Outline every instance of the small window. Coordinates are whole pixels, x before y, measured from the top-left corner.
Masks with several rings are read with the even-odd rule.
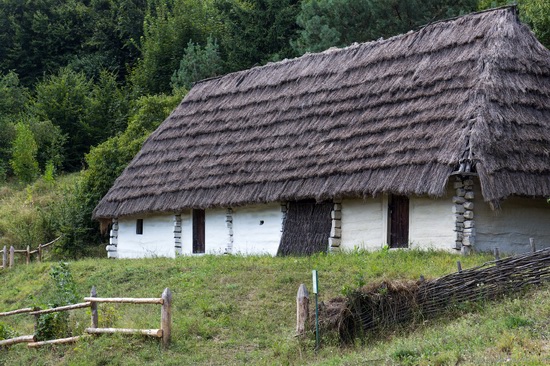
[[[143,219],[137,219],[136,224],[136,234],[138,235],[142,235],[143,233]]]

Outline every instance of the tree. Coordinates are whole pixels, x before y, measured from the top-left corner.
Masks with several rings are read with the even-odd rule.
[[[82,47],[82,43],[90,33],[90,10],[84,1],[78,0],[66,0],[62,1],[50,0],[31,0],[27,1],[5,0],[0,3],[0,71],[15,70],[21,77],[23,84],[29,86],[33,84],[45,73],[53,72],[66,65],[73,55],[78,54]]]
[[[209,36],[207,42],[204,48],[199,45],[189,41],[188,45],[180,62],[179,70],[175,71],[172,77],[171,84],[173,88],[186,88],[188,91],[192,86],[194,82],[207,78],[219,75],[222,69],[222,61],[219,52],[218,44]]]
[[[127,90],[121,88],[116,79],[116,74],[104,70],[100,72],[97,82],[92,85],[88,99],[89,99],[88,108],[85,112],[84,120],[89,132],[89,146],[94,146],[108,139],[108,138],[124,131],[127,126],[127,121],[131,102]]]
[[[150,94],[168,93],[171,91],[170,82],[174,71],[178,69],[182,52],[190,40],[205,45],[208,36],[212,35],[215,39],[219,31],[218,16],[210,1],[198,0],[150,0],[149,7],[144,22],[144,34],[140,41],[142,55],[131,75],[130,80],[134,88],[134,95],[138,96]]]
[[[64,67],[55,75],[46,78],[36,86],[36,98],[32,111],[41,119],[50,121],[61,129],[62,133],[68,138],[64,153],[65,157],[64,168],[70,171],[81,169],[84,155],[90,148],[90,130],[85,117],[90,103],[89,95],[92,89],[92,84],[83,73],[77,73]]]
[[[30,97],[26,88],[20,85],[19,79],[17,74],[12,71],[4,75],[0,74],[0,181],[4,180],[9,171],[9,162],[12,154],[11,152],[12,144],[16,134],[15,127],[15,122],[24,111],[27,103]]]
[[[66,138],[66,142],[63,155],[65,156],[64,169],[74,171],[82,168],[85,155],[91,147],[104,141],[110,136],[125,129],[129,105],[128,97],[117,84],[115,75],[104,71],[100,72],[99,79],[95,84],[81,72],[76,72],[69,68],[63,68],[57,74],[46,78],[36,86],[36,99],[32,107],[32,111],[40,120],[49,121],[59,128],[61,132]]]
[[[477,5],[477,0],[389,0],[385,1],[361,0],[311,0],[302,2],[300,13],[298,14],[297,21],[301,29],[296,40],[291,43],[298,53],[321,51],[331,46],[343,47],[356,42],[370,41],[381,37],[385,38],[403,33],[434,21],[468,13],[475,10]]]
[[[221,16],[224,26],[224,31],[219,39],[221,52],[227,64],[227,69],[232,71],[245,69],[260,64],[264,64],[270,61],[278,61],[283,59],[297,56],[290,44],[290,40],[294,38],[298,29],[295,18],[300,10],[300,0],[217,0],[215,5]]]
[[[27,125],[20,121],[16,126],[16,136],[12,148],[12,159],[10,163],[16,177],[23,183],[32,183],[38,176],[40,172],[36,158],[37,150],[37,145],[31,130]]]

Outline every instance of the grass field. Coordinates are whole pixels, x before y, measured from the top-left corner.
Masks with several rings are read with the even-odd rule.
[[[381,339],[373,339],[342,347],[331,336],[323,335],[321,351],[314,353],[314,335],[302,342],[294,337],[296,292],[300,283],[305,283],[311,290],[311,269],[319,270],[320,300],[327,300],[361,284],[384,279],[418,279],[421,274],[430,279],[456,270],[456,260],[460,259],[465,269],[489,260],[487,256],[477,255],[461,257],[441,252],[401,251],[360,252],[292,258],[220,256],[184,257],[173,259],[156,258],[137,260],[89,259],[68,263],[78,292],[83,297],[88,295],[92,285],[96,285],[99,297],[158,297],[166,286],[173,291],[173,341],[168,351],[163,351],[157,340],[131,336],[103,336],[82,341],[78,343],[35,350],[20,344],[0,352],[0,365],[253,365],[334,365],[393,364],[414,365],[525,364],[539,365],[550,364],[550,288],[545,287],[522,294],[514,294],[500,302],[484,303],[473,309],[391,331]],[[47,304],[55,288],[48,272],[55,263],[37,263],[1,272],[0,311]],[[133,305],[99,304],[100,325],[133,328],[159,328],[160,311],[158,305]],[[21,334],[33,334],[32,316],[19,315],[0,319],[6,328]],[[85,309],[72,311],[69,322],[77,335],[89,324],[89,313]]]

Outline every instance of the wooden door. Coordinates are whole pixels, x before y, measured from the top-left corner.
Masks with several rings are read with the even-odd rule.
[[[409,199],[405,196],[390,196],[389,207],[390,229],[389,248],[407,248],[409,239]]]
[[[194,209],[193,212],[193,253],[205,253],[205,210]]]

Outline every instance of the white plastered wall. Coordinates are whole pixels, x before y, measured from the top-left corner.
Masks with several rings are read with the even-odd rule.
[[[228,230],[226,226],[226,209],[207,209],[205,212],[205,254],[224,254],[228,243]],[[185,255],[193,255],[193,233],[192,210],[187,210],[181,213],[182,240],[182,247],[181,252]]]
[[[175,257],[174,222],[174,215],[157,215],[153,216],[127,217],[119,219],[117,255],[118,258],[137,258],[161,256],[164,257]],[[136,223],[137,219],[143,219],[143,234],[140,235],[136,234]]]
[[[343,199],[342,204],[342,219],[341,223],[342,229],[342,242],[341,249],[346,250],[357,248],[372,250],[381,249],[388,241],[388,198],[385,194],[373,198],[361,199]],[[409,197],[409,242],[411,248],[432,248],[450,250],[455,246],[454,217],[452,210],[452,190],[450,184],[447,189],[447,195],[441,198],[419,197]]]
[[[455,248],[455,222],[454,215],[452,211],[452,195],[449,187],[447,196],[438,198],[420,197],[411,197],[409,201],[409,240],[411,249],[412,248],[451,250]]]
[[[387,199],[383,199],[383,195],[378,197],[363,199],[343,199],[341,211],[342,216],[341,223],[341,250],[352,250],[356,248],[372,250],[380,249],[385,244],[387,235],[387,218],[385,218],[387,210]]]
[[[207,254],[221,254],[225,253],[228,242],[228,230],[226,224],[226,209],[220,208],[210,209],[205,210],[205,250]]]
[[[233,208],[233,254],[263,254],[276,255],[279,245],[281,236],[282,216],[281,207],[279,203],[271,203],[273,204],[258,205]]]
[[[190,210],[187,210],[181,213],[181,253],[184,255],[188,255],[192,254],[192,245],[193,235],[192,228],[193,230],[192,219],[192,215]]]
[[[478,181],[475,181],[475,199],[474,216],[476,235],[474,250],[479,251],[493,251],[497,246],[500,252],[509,253],[521,253],[530,251],[529,238],[534,238],[537,249],[550,247],[550,204],[543,198],[533,199],[535,198],[511,197],[501,202],[501,210],[492,210],[487,202],[483,201]]]

